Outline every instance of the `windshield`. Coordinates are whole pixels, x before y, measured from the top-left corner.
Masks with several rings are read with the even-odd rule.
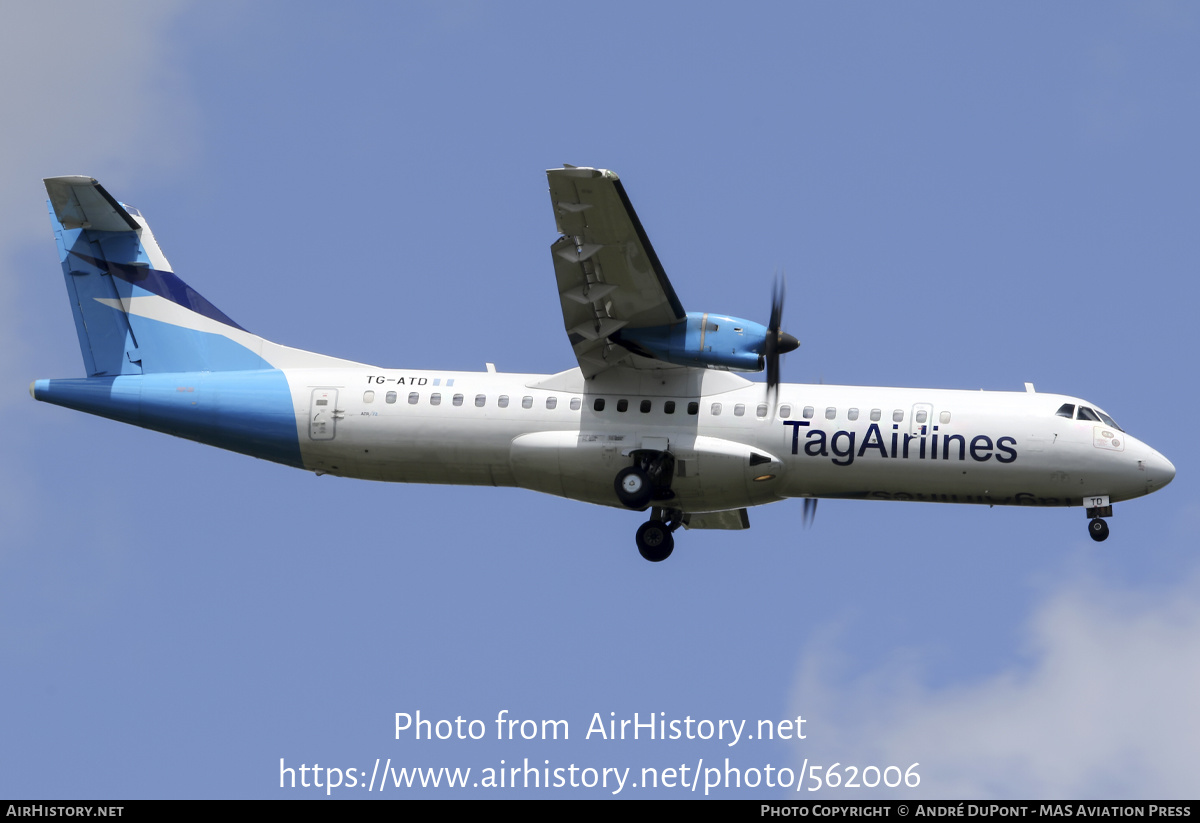
[[[1096,409],[1097,414],[1098,414],[1103,422],[1115,429],[1123,432],[1123,429],[1117,424],[1113,418],[1101,410]]]
[[[1083,421],[1101,422],[1119,431],[1123,431],[1113,418],[1103,411],[1082,405],[1077,407],[1073,404],[1067,403],[1060,406],[1056,412],[1056,416]]]

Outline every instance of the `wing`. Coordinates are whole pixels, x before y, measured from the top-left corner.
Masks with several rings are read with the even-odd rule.
[[[609,338],[619,330],[665,326],[686,322],[686,315],[615,172],[600,169],[568,167],[547,171],[550,193],[560,237],[551,248],[566,330],[585,378],[615,366],[650,369],[680,368],[664,361],[637,355]]]

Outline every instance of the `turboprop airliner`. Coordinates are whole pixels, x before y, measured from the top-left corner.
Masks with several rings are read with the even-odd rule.
[[[94,179],[77,175],[45,179],[50,211],[87,377],[37,380],[29,387],[33,398],[325,475],[410,483],[512,486],[650,514],[635,534],[640,554],[654,563],[671,555],[676,529],[747,529],[749,507],[792,498],[804,499],[803,520],[811,521],[819,497],[1044,507],[1084,507],[1091,537],[1105,540],[1113,504],[1155,492],[1173,480],[1175,468],[1164,456],[1125,432],[1101,407],[1084,399],[1035,391],[999,392],[781,384],[780,357],[800,344],[782,329],[783,292],[777,284],[768,324],[715,313],[685,311],[616,174],[606,170],[568,166],[546,172],[559,237],[550,248],[566,333],[578,365],[553,375],[449,371],[375,366],[282,346],[247,331],[174,274],[140,211],[116,200]],[[738,374],[766,370],[765,386]]]

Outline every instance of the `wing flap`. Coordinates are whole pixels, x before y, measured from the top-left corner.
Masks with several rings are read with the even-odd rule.
[[[685,514],[683,522],[686,529],[744,530],[749,528],[749,521],[747,509],[740,509],[711,512]]]

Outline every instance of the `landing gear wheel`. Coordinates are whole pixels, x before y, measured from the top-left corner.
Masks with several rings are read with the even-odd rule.
[[[1106,540],[1109,535],[1109,526],[1103,519],[1096,517],[1089,522],[1088,531],[1093,540],[1099,542]]]
[[[643,510],[649,505],[654,493],[654,487],[646,473],[640,467],[630,466],[620,471],[616,476],[614,487],[619,501],[626,507],[637,510]]]
[[[674,543],[671,527],[658,520],[650,520],[643,524],[636,533],[636,540],[639,552],[644,559],[651,562],[660,562],[668,558],[673,551]]]

